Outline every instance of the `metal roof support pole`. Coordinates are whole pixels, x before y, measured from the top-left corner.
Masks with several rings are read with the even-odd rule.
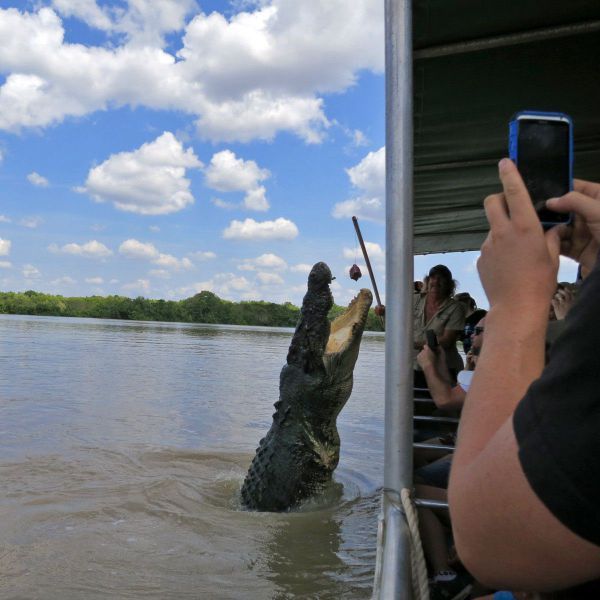
[[[413,388],[412,365],[413,327],[412,314],[413,272],[413,169],[412,0],[385,0],[386,122],[386,360],[385,371],[385,455],[384,488],[378,535],[378,546],[374,598],[411,600],[413,596],[410,569],[410,550],[408,529],[400,498],[401,489],[412,487],[412,446]]]

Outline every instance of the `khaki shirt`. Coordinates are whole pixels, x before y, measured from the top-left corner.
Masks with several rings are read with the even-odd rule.
[[[425,331],[429,329],[433,330],[438,338],[442,336],[444,330],[463,331],[466,317],[466,307],[462,304],[451,298],[447,299],[429,321],[425,323],[425,314],[426,294],[415,293],[413,296],[413,316],[414,338],[415,342],[425,343],[426,340]],[[463,367],[463,362],[455,345],[453,348],[445,349],[448,368],[460,371]],[[416,361],[416,357],[420,350],[414,349],[413,362],[413,368],[417,370],[421,370]]]

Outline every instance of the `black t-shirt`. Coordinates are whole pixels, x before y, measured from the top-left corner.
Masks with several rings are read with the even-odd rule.
[[[514,429],[519,448],[520,462],[527,479],[535,493],[557,519],[577,535],[600,546],[600,258],[594,269],[582,286],[577,303],[567,317],[565,329],[553,345],[548,364],[539,379],[532,384],[516,409],[513,420]]]

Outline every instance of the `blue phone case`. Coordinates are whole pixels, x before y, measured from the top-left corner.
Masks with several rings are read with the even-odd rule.
[[[529,116],[538,118],[559,117],[567,121],[569,125],[569,189],[573,190],[573,163],[574,159],[573,144],[573,125],[571,117],[565,113],[555,112],[549,112],[530,110],[524,110],[515,114],[509,124],[509,158],[518,165],[518,133],[519,123],[518,118],[521,116]],[[554,226],[556,223],[541,222],[543,226]],[[573,215],[569,215],[569,219],[564,223],[570,223]]]

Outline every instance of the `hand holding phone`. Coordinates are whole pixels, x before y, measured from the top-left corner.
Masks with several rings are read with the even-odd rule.
[[[545,206],[548,198],[561,197],[573,189],[572,173],[573,157],[572,119],[567,114],[536,111],[522,111],[515,115],[509,126],[509,156],[516,163],[542,224],[546,227],[569,223],[571,219],[571,213],[558,213],[550,210]]]
[[[427,345],[433,352],[437,352],[439,347],[439,343],[436,335],[434,331],[430,329],[425,331]]]
[[[563,228],[558,232],[561,240],[561,253],[577,261],[586,273],[593,269],[600,251],[600,184],[576,179],[574,183],[574,192],[562,197],[553,199],[547,204],[552,210],[563,213],[571,212],[574,216],[572,227]]]

